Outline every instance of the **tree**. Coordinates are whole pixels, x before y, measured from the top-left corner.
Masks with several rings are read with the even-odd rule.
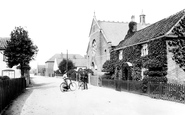
[[[29,62],[34,59],[34,58],[38,51],[38,47],[37,46],[33,44],[32,40],[28,37],[28,31],[25,30],[21,27],[15,27],[15,28],[11,33],[10,35],[11,37],[9,41],[7,41],[7,45],[5,49],[4,54],[7,58],[7,63],[8,67],[12,68],[14,66],[18,66],[18,70],[19,68],[21,71],[21,75],[23,78],[25,71],[30,69],[29,66]]]
[[[115,61],[111,60],[107,60],[103,65],[103,70],[101,71],[106,72],[111,75],[114,74],[115,66]]]
[[[63,59],[63,61],[61,61],[59,65],[59,69],[62,74],[64,74],[66,70],[66,66],[67,67],[67,71],[72,69],[75,68],[75,67],[72,61],[70,60]]]

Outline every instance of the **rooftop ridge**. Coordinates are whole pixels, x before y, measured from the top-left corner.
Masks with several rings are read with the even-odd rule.
[[[116,23],[129,23],[129,22],[117,21],[111,21],[107,20],[109,21],[103,20],[98,20],[99,22],[103,22]]]
[[[163,18],[160,20],[153,23],[146,27],[142,29],[137,31],[138,32],[148,28],[148,27],[152,26],[157,23],[159,23],[159,22],[170,18],[181,13],[184,13],[185,15],[185,9],[182,10],[171,15],[167,17]],[[150,23],[145,23],[148,24]]]
[[[184,13],[185,15],[185,9],[182,10],[171,15],[167,17],[161,19],[161,20],[157,21],[158,22],[162,20],[164,19],[167,19],[174,16],[175,15],[182,13]],[[156,22],[155,21],[155,23],[156,23]]]

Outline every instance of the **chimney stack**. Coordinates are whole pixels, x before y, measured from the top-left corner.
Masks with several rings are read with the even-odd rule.
[[[141,24],[145,24],[145,15],[143,13],[143,9],[142,12],[140,16],[140,22]]]

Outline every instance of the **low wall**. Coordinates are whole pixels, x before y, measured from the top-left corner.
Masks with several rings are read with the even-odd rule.
[[[89,75],[89,83],[92,85],[97,86],[101,86],[101,80],[99,76],[97,75]]]

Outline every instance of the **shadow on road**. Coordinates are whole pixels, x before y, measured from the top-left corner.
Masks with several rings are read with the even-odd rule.
[[[26,101],[33,91],[33,89],[32,89],[28,87],[28,88],[25,89],[22,93],[23,94],[20,94],[17,98],[13,100],[9,106],[5,109],[4,113],[1,114],[4,115],[20,115],[23,107]]]
[[[36,78],[32,77],[31,78],[31,84],[21,93],[23,94],[21,94],[15,99],[11,102],[11,103],[5,110],[2,114],[3,115],[20,115],[23,107],[26,101],[32,93],[34,91],[32,90],[39,89],[46,89],[54,87],[57,87],[50,84],[52,84],[51,82],[49,83],[35,83],[34,80]]]

